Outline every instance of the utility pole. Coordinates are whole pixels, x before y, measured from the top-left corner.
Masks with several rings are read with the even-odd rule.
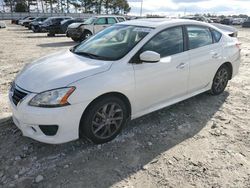
[[[141,4],[140,17],[142,17],[143,5],[143,0],[141,0]]]

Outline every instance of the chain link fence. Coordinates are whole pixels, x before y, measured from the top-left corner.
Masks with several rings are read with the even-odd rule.
[[[0,13],[0,20],[8,20],[22,18],[28,16],[34,17],[45,16],[49,17],[52,16],[70,16],[74,18],[88,18],[94,16],[94,14],[75,13],[51,13],[53,14],[49,13],[33,13],[24,12],[20,13]]]

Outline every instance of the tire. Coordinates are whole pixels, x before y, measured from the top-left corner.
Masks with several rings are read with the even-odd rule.
[[[50,37],[54,37],[56,35],[53,33],[48,33],[47,36]]]
[[[82,36],[81,41],[83,41],[92,36],[92,33],[89,31],[84,31],[83,35]]]
[[[72,40],[76,42],[79,42],[80,40],[80,39],[75,37],[71,37]]]
[[[222,65],[218,70],[215,75],[213,81],[212,87],[211,90],[211,94],[214,95],[218,95],[224,92],[225,89],[228,83],[230,76],[230,72],[229,68],[225,65]]]
[[[115,96],[107,96],[98,99],[91,104],[87,109],[83,115],[81,119],[79,133],[81,137],[86,137],[91,141],[96,144],[100,144],[108,142],[112,140],[119,134],[126,123],[129,116],[127,107],[125,103],[119,98]]]

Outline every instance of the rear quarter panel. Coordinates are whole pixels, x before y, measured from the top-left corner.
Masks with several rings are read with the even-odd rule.
[[[239,71],[239,69],[241,58],[240,48],[235,45],[239,44],[238,39],[233,37],[225,36],[224,37],[223,52],[224,62],[229,62],[231,63],[233,68],[232,77],[234,77]]]

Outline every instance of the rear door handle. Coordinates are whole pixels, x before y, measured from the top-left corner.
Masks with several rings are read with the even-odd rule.
[[[186,63],[181,63],[175,68],[180,69],[184,69],[186,67]]]

